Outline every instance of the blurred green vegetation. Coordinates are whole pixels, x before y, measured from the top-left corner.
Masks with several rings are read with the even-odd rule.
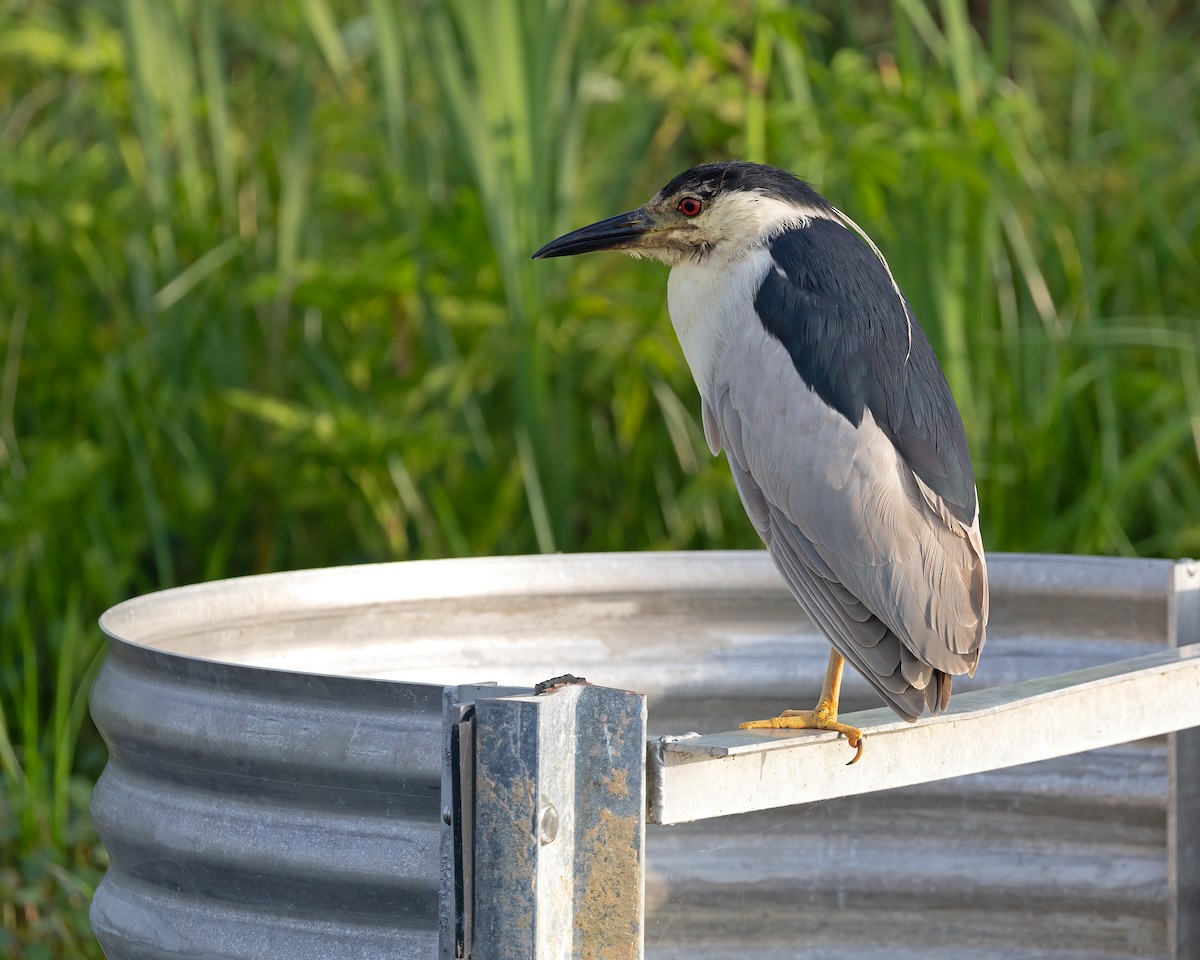
[[[541,551],[755,546],[723,464],[708,457],[696,420],[697,399],[665,314],[665,270],[610,256],[530,265],[527,254],[558,232],[638,204],[674,173],[698,160],[737,157],[777,163],[806,176],[875,237],[931,335],[962,407],[977,468],[986,544],[994,550],[1176,555],[1200,553],[1200,273],[1200,10],[1183,0],[1075,0],[1055,5],[949,0],[791,4],[776,0],[411,0],[286,0],[263,5],[196,0],[5,0],[0,5],[0,953],[22,958],[98,956],[84,911],[104,861],[85,809],[104,751],[86,717],[86,693],[101,658],[97,614],[126,596],[199,579],[356,561]]]

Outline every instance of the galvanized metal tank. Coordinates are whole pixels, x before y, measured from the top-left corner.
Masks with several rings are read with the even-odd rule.
[[[651,733],[712,732],[816,697],[828,646],[799,610],[762,552],[537,557],[400,563],[272,575],[181,588],[130,600],[103,615],[110,654],[92,693],[92,712],[111,750],[91,808],[112,863],[92,902],[92,925],[109,957],[431,958],[438,955],[439,900],[447,843],[442,819],[443,701],[460,686],[492,681],[524,687],[563,673],[649,694]],[[1165,751],[1157,740],[937,784],[648,832],[646,953],[653,960],[782,957],[826,960],[1165,957]],[[1153,652],[1169,641],[1171,562],[996,555],[990,559],[994,605],[987,649],[974,685],[996,685]],[[864,680],[847,675],[845,708],[878,705]]]

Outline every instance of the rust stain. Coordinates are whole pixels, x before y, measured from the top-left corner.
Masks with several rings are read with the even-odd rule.
[[[500,832],[510,838],[517,838],[528,832],[527,825],[535,794],[535,784],[530,776],[518,776],[509,784],[500,783],[480,772],[476,787],[477,807],[489,810],[488,816],[495,822],[506,821]],[[527,885],[531,895],[535,884],[535,856],[532,844],[523,844],[518,842],[498,856],[494,855],[494,861],[501,887],[515,890]],[[521,909],[512,910],[511,919],[514,930],[533,931],[534,918],[531,900],[525,900]]]
[[[628,771],[623,768],[613,770],[608,782],[608,787],[611,793],[616,796],[628,796]]]
[[[638,939],[642,907],[637,839],[640,824],[638,815],[620,816],[603,807],[599,813],[599,821],[584,836],[582,846],[591,852],[591,869],[583,880],[583,897],[576,910],[575,956],[582,960],[636,960],[639,948]]]

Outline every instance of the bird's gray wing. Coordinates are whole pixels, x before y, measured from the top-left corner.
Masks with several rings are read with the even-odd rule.
[[[704,425],[711,446],[725,448],[742,503],[797,599],[832,642],[902,716],[915,719],[924,704],[936,711],[946,704],[952,675],[974,672],[983,642],[988,603],[985,564],[976,515],[966,525],[904,460],[868,410],[856,426],[798,378],[786,347],[756,324],[742,324],[733,333],[704,390]]]

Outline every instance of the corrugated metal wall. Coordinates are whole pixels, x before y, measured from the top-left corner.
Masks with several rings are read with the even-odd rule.
[[[436,953],[441,686],[483,680],[525,685],[569,671],[597,683],[649,693],[651,734],[731,729],[737,721],[814,701],[828,650],[760,553],[531,558],[385,565],[253,578],[145,597],[106,615],[106,629],[154,650],[117,642],[93,695],[93,709],[114,753],[93,805],[114,865],[95,898],[94,923],[111,956],[435,957]],[[784,957],[829,960],[1166,958],[1165,749],[1151,741],[938,784],[687,826],[648,828],[647,957],[653,960]],[[993,610],[987,650],[972,686],[990,686],[1152,652],[1167,643],[1170,562],[998,556],[991,558]],[[877,706],[864,680],[847,675],[845,707]],[[282,671],[348,674],[340,678]]]
[[[110,761],[93,795],[92,815],[112,864],[92,903],[92,926],[110,958],[212,957],[375,958],[427,960],[437,953],[442,688],[283,673],[176,657],[115,643],[92,693],[92,712],[110,747]]]

